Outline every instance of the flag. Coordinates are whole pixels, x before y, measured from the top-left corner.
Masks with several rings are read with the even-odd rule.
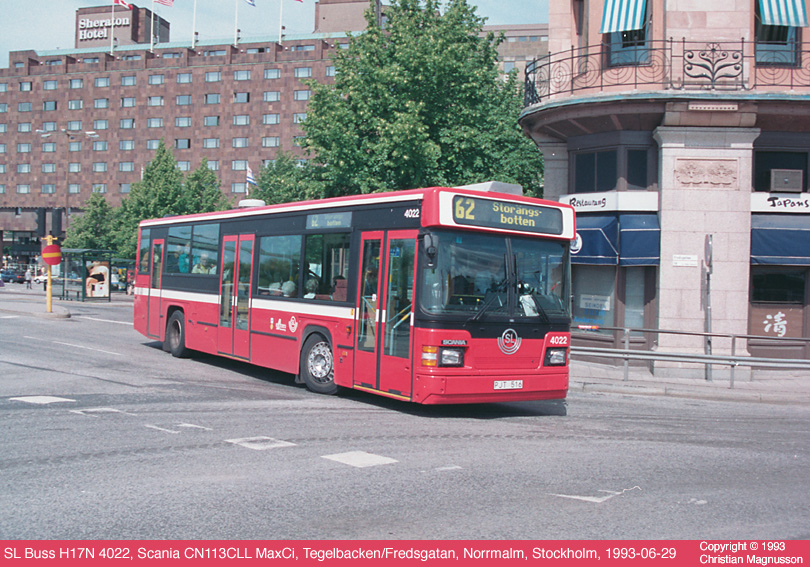
[[[156,3],[164,5],[170,7],[174,6],[173,5],[174,0],[154,0]]]
[[[245,0],[248,4],[255,7],[255,0]]]
[[[129,4],[123,0],[113,0],[113,5],[119,5],[131,10],[133,9],[133,5]]]
[[[303,0],[295,0],[302,3],[303,3]]]
[[[246,180],[247,184],[251,184],[255,186],[258,186],[255,179],[252,171],[249,165],[248,164],[247,169]]]

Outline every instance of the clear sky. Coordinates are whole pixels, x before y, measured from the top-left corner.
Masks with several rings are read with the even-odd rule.
[[[111,6],[113,0],[2,0],[1,16],[3,31],[0,35],[0,67],[9,67],[8,52],[28,49],[41,50],[70,49],[74,47],[75,12],[79,7]],[[232,41],[235,28],[236,3],[238,2],[238,26],[241,31],[241,37],[277,35],[279,27],[279,3],[283,1],[283,23],[288,34],[313,32],[315,0],[256,0],[253,8],[243,0],[197,0],[196,29],[201,40],[219,40]],[[487,19],[487,24],[498,25],[534,23],[547,23],[549,0],[467,0],[477,8],[477,13]],[[172,8],[155,3],[155,12],[171,23],[171,42],[186,41],[191,42],[194,0],[175,0]],[[129,0],[138,6],[151,8],[152,0]]]

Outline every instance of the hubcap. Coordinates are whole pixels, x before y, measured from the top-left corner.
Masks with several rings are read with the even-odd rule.
[[[319,342],[310,351],[307,362],[307,367],[310,375],[319,382],[325,383],[333,380],[333,360],[331,350],[326,342]]]

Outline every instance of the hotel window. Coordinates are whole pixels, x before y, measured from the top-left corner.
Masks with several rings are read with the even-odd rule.
[[[137,82],[136,76],[132,75],[131,76],[127,75],[129,76],[122,76],[121,79],[121,86],[134,86],[138,83]]]
[[[801,41],[800,28],[808,25],[803,1],[797,0],[787,0],[778,3],[782,9],[774,9],[773,3],[761,0],[755,0],[755,40],[756,62],[761,65],[782,66],[794,66],[798,64]]]
[[[2,184],[0,184],[0,194],[5,194],[6,192],[6,186]]]
[[[6,172],[6,165],[4,164],[0,164],[0,174],[5,174]]]
[[[16,188],[16,192],[19,194],[29,194],[30,192],[30,185],[24,184],[18,184]]]
[[[650,55],[648,43],[650,18],[647,6],[648,0],[606,0],[604,6],[601,33],[606,34],[609,53],[609,61],[611,66],[641,65],[649,63]]]
[[[149,139],[151,140],[147,140],[146,146],[148,150],[154,150],[158,149],[160,140],[156,139]]]
[[[128,108],[135,107],[136,105],[136,98],[134,97],[125,97],[121,99],[121,107],[124,108]]]
[[[246,92],[235,92],[233,96],[233,103],[246,103],[250,102],[250,93]]]
[[[56,171],[56,164],[54,163],[43,163],[41,169],[43,174],[44,173],[55,173]]]
[[[120,162],[119,164],[119,168],[118,168],[120,172],[130,172],[134,171],[134,162]]]
[[[0,154],[5,154],[6,152],[6,144],[2,143],[0,143]]]
[[[336,75],[336,71],[335,66],[331,65],[326,67],[325,76],[328,77],[335,77]]]
[[[189,127],[192,125],[192,118],[190,117],[176,117],[175,120],[175,126],[180,128],[184,128]]]
[[[281,77],[281,73],[280,69],[265,69],[264,72],[264,79],[272,80],[273,79],[278,79]]]
[[[88,57],[82,59],[81,62],[87,64],[99,63],[100,62],[100,58],[96,57]]]
[[[99,88],[103,88],[111,86],[110,85],[110,81],[109,77],[96,77],[94,83],[95,87]]]
[[[96,141],[94,142],[93,143],[93,151],[107,151],[108,149],[108,142],[104,141]]]
[[[263,125],[274,125],[280,123],[280,114],[263,114]]]
[[[312,75],[312,67],[298,67],[300,68],[295,68],[294,75],[297,78],[310,78]]]
[[[76,141],[74,142],[70,142],[68,148],[69,148],[69,152],[81,152],[82,150],[82,142]]]
[[[80,100],[69,100],[68,103],[68,109],[71,110],[79,110],[83,109],[83,100],[79,99]]]
[[[109,107],[109,99],[105,98],[101,98],[99,99],[95,99],[94,102],[94,108],[99,109],[105,109]]]
[[[132,118],[126,118],[124,119],[120,119],[120,129],[134,129],[135,124],[135,120]]]
[[[3,93],[8,92],[8,83],[0,83],[0,93]]]
[[[79,194],[81,191],[81,185],[76,183],[74,183],[68,185],[68,192],[71,194]]]
[[[147,128],[162,128],[164,123],[162,118],[148,118],[147,121]]]
[[[220,82],[221,80],[221,73],[219,72],[206,72],[205,75],[205,82]]]
[[[6,113],[8,110],[8,104],[6,103],[0,103],[0,113]]]
[[[291,51],[302,51],[306,52],[310,51],[314,51],[315,47],[314,45],[296,45],[291,48]]]
[[[220,102],[221,96],[220,94],[212,93],[213,94],[208,94],[204,95],[204,100],[205,104],[217,104]]]
[[[103,173],[107,171],[107,163],[105,162],[94,162],[93,165],[93,172],[99,173]]]
[[[53,184],[43,184],[41,187],[41,193],[46,194],[54,194],[55,192],[55,185]]]
[[[162,58],[167,59],[177,59],[181,58],[181,54],[177,52],[166,52],[161,55]]]
[[[215,126],[219,126],[220,122],[220,117],[218,116],[207,116],[205,117],[204,118],[204,126],[208,127]]]
[[[217,160],[208,160],[207,163],[208,169],[212,171],[218,171],[219,169],[219,161]]]
[[[92,188],[93,193],[106,193],[107,191],[107,185],[103,183],[99,183],[101,184],[94,184],[93,189]]]
[[[27,133],[32,131],[32,127],[31,123],[24,123],[20,123],[19,122],[17,131],[23,133]]]
[[[45,153],[55,153],[56,151],[56,143],[52,142],[46,142],[42,144],[42,152]]]
[[[93,127],[94,130],[104,130],[108,129],[109,125],[109,124],[108,120],[104,119],[97,119],[99,120],[94,120]]]
[[[83,87],[83,79],[70,79],[69,82],[69,88],[72,89],[82,89]]]
[[[293,116],[293,122],[294,124],[298,124],[302,123],[306,120],[307,114],[305,113],[294,113]]]
[[[232,141],[232,147],[235,148],[244,148],[249,146],[249,139],[246,137],[239,137],[237,138],[233,138]]]
[[[162,96],[151,96],[147,98],[147,106],[152,107],[162,107],[164,104],[164,100]]]
[[[234,115],[233,120],[233,126],[247,126],[250,122],[249,115]]]
[[[57,109],[57,101],[44,101],[43,104],[43,111],[56,111]]]
[[[134,61],[141,60],[141,55],[126,55],[121,57],[121,59],[125,61]]]
[[[179,84],[187,84],[192,83],[192,73],[178,73],[176,78],[176,82]]]
[[[148,84],[153,85],[163,85],[165,81],[165,78],[163,74],[156,74],[154,75],[150,75],[148,79]]]
[[[236,160],[232,161],[232,170],[235,171],[245,171],[247,168],[247,161],[245,160]]]
[[[68,171],[71,173],[77,173],[81,172],[81,163],[77,162],[71,162],[68,167]]]
[[[311,94],[311,90],[298,90],[294,91],[294,100],[299,101],[305,101],[309,100]]]
[[[279,147],[280,140],[278,136],[272,137],[262,137],[262,147]]]
[[[119,141],[119,150],[122,151],[133,151],[135,148],[135,141],[133,140],[123,140]]]
[[[184,106],[191,105],[192,99],[191,95],[177,95],[176,100],[176,105],[179,106]]]
[[[219,148],[219,139],[217,138],[204,138],[203,141],[203,148],[210,149]]]
[[[6,133],[7,131],[7,124],[5,123],[0,123],[0,133]]]
[[[31,112],[32,110],[32,103],[30,102],[21,102],[19,103],[18,104],[18,112]]]
[[[17,153],[30,153],[31,151],[31,144],[29,143],[18,143],[17,146]]]
[[[251,72],[248,70],[235,70],[234,73],[234,81],[249,81],[251,78]]]
[[[131,188],[131,184],[129,183],[123,183],[119,184],[119,192],[122,193],[129,193]]]
[[[191,162],[189,161],[178,161],[177,164],[178,169],[185,172],[190,171],[191,167]]]
[[[240,183],[232,183],[231,188],[231,192],[234,193],[246,193],[246,185],[245,181]]]
[[[22,164],[17,164],[16,170],[18,174],[26,174],[31,172],[31,168],[30,164],[26,163],[20,163]]]
[[[19,90],[23,92],[28,92],[32,90],[32,83],[27,81],[25,81],[19,83]]]
[[[189,149],[190,147],[190,139],[175,139],[174,145],[175,149]]]
[[[276,102],[280,100],[280,91],[265,91],[263,94],[263,102]]]
[[[203,52],[203,56],[207,57],[216,56],[222,56],[226,55],[226,50],[208,50]]]

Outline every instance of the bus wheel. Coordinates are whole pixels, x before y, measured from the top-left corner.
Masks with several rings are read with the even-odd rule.
[[[320,335],[315,334],[310,336],[304,344],[300,366],[300,373],[307,388],[314,392],[324,394],[333,394],[337,392],[338,388],[334,381],[334,371],[332,350],[328,341]]]
[[[175,357],[183,358],[189,356],[189,350],[185,345],[185,325],[184,316],[181,311],[175,311],[168,320],[164,345],[169,352]]]

